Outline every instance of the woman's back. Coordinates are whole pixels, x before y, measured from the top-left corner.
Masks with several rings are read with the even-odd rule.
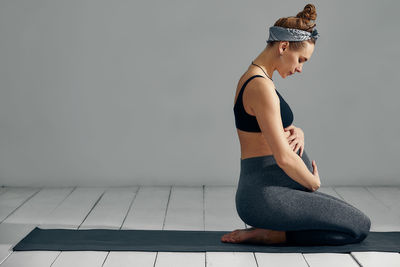
[[[241,114],[241,120],[246,119],[248,124],[245,124],[242,120],[242,124],[254,131],[248,131],[237,129],[239,139],[241,148],[241,159],[253,157],[273,154],[271,149],[261,131],[255,131],[255,126],[256,116],[253,120],[250,116],[255,116],[254,112],[251,108],[252,103],[249,102],[248,95],[247,93],[258,83],[253,80],[260,79],[264,79],[268,82],[272,83],[273,87],[275,87],[272,82],[265,77],[265,74],[250,67],[242,76],[239,80],[236,91],[234,102],[234,107],[236,108],[236,113],[239,110],[238,105],[241,104],[243,104],[244,112],[248,114]],[[286,116],[290,119],[286,119],[290,124],[293,119],[293,115],[291,119],[290,118],[291,111],[287,104],[284,103],[288,110]],[[242,103],[237,102],[240,91],[247,80],[248,82],[241,95]],[[290,132],[284,132],[286,138],[290,136]],[[255,77],[249,81],[248,80],[255,75],[259,75],[264,77]],[[237,120],[240,118],[234,118]],[[238,113],[235,114],[237,117]]]

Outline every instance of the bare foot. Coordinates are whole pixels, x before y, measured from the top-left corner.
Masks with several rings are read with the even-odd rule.
[[[252,227],[248,229],[238,229],[232,232],[226,234],[222,236],[221,240],[222,242],[239,243],[244,243],[265,244],[271,244],[282,243],[286,242],[286,231],[279,231],[267,229],[257,228]]]

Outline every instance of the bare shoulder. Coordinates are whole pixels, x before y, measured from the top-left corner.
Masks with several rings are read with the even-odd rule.
[[[249,106],[253,107],[255,103],[259,103],[266,104],[273,102],[279,102],[279,98],[276,92],[274,83],[269,79],[265,77],[263,78],[259,77],[261,78],[256,78],[251,81],[248,85],[249,88],[247,90],[247,96],[243,97],[247,98],[247,102]]]
[[[275,90],[275,86],[274,84],[269,78],[265,77],[257,77],[251,81],[252,83],[249,87],[258,89],[259,90],[267,90],[267,88],[270,90]]]

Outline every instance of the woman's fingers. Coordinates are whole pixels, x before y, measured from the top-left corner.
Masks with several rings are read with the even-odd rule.
[[[297,154],[297,148],[299,145],[297,142],[296,144],[293,148],[293,149]]]

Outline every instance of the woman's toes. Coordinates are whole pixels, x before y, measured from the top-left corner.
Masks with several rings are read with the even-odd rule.
[[[228,233],[226,234],[225,234],[221,237],[221,241],[226,242],[228,242],[230,239],[230,237],[232,233]]]
[[[225,242],[229,242],[234,243],[241,242],[239,241],[243,238],[242,235],[246,235],[245,232],[247,233],[246,229],[237,229],[233,231],[222,236],[221,241]]]
[[[231,236],[231,242],[239,242],[241,237],[241,235],[243,235],[243,233],[241,233],[240,231],[235,233]]]

